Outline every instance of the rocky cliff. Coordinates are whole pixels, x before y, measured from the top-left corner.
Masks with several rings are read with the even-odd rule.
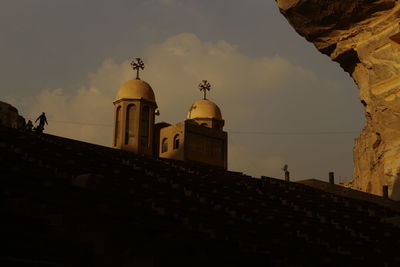
[[[1,125],[17,129],[23,129],[25,125],[25,119],[21,116],[19,114],[17,109],[11,105],[7,103],[0,101],[0,125]]]
[[[356,139],[354,149],[354,157],[355,167],[352,181],[349,186],[371,193],[381,195],[383,185],[388,185],[390,197],[400,201],[400,0],[353,0],[349,1],[337,0],[276,0],[280,10],[297,32],[315,45],[318,50],[340,64],[344,70],[350,74],[358,85],[360,98],[365,110],[367,122],[360,136]]]

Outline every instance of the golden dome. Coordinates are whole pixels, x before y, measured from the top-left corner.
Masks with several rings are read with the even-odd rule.
[[[187,119],[206,118],[212,118],[220,120],[224,120],[222,118],[221,112],[219,108],[216,104],[211,101],[206,99],[204,101],[203,99],[195,102],[191,107],[187,115]]]
[[[117,94],[116,100],[127,99],[143,99],[152,102],[156,102],[154,93],[150,85],[147,83],[139,79],[134,79],[136,80],[130,80],[124,83],[120,88]]]

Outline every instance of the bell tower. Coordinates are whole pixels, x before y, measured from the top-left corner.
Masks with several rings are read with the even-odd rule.
[[[115,101],[113,102],[115,111],[114,116],[114,124],[113,147],[119,149],[130,151],[138,154],[149,155],[153,155],[153,140],[155,120],[155,113],[157,106],[154,93],[150,85],[139,78],[139,71],[144,69],[144,62],[139,58],[137,58],[131,62],[132,69],[136,71],[136,79],[125,82],[119,89]]]

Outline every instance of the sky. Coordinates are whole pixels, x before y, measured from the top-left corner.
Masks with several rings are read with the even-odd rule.
[[[338,182],[351,181],[353,166],[352,151],[355,140],[365,123],[364,115],[358,95],[358,89],[349,75],[295,32],[279,11],[274,0],[84,0],[0,0],[0,100],[13,104],[25,118],[36,118],[43,110],[47,115],[49,124],[45,132],[111,147],[113,116],[113,101],[120,85],[136,76],[128,63],[135,57],[142,58],[146,66],[140,77],[152,86],[161,113],[156,120],[172,123],[183,121],[192,103],[203,96],[196,85],[205,78],[213,86],[207,97],[221,108],[228,134],[228,169],[256,176],[283,177],[282,165],[288,164],[292,180],[315,179],[327,180],[329,171],[334,171]]]

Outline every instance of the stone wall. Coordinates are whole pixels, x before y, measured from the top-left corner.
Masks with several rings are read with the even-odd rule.
[[[352,76],[359,88],[360,100],[364,106],[367,123],[359,137],[355,140],[354,153],[355,168],[353,175],[353,181],[347,186],[374,194],[381,195],[383,185],[389,185],[389,194],[392,199],[400,200],[400,0],[354,0],[350,1],[338,0],[277,0],[280,10],[297,32],[315,45],[318,50],[340,64],[342,68]]]
[[[17,129],[23,129],[25,125],[25,119],[21,116],[18,114],[18,110],[10,104],[3,102],[0,101],[0,125],[9,127]]]

